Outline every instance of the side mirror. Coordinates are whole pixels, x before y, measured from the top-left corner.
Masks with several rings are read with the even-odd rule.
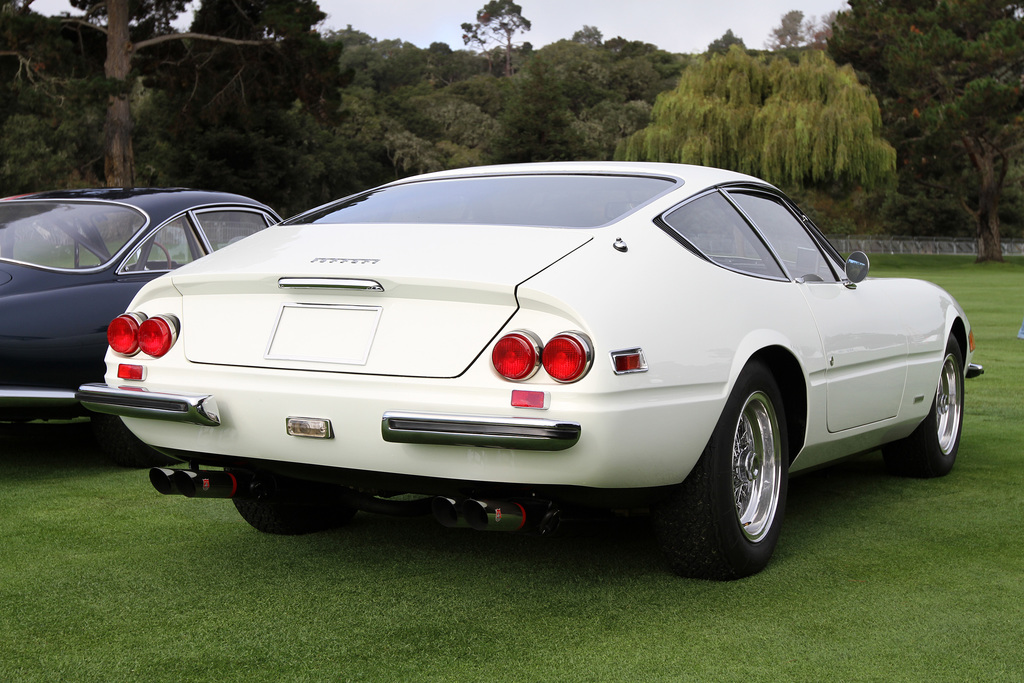
[[[855,284],[863,281],[868,275],[870,264],[868,257],[863,251],[854,251],[847,259],[845,265],[846,276],[850,282]]]

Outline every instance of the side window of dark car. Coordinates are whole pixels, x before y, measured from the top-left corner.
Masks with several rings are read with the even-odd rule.
[[[665,216],[664,221],[685,244],[715,263],[730,269],[756,276],[782,279],[785,275],[769,251],[750,226],[728,201],[719,192],[712,192],[689,202]]]
[[[180,216],[163,225],[136,249],[121,268],[122,272],[156,271],[173,270],[203,255],[185,216]]]
[[[771,245],[789,273],[793,278],[808,281],[838,282],[838,278],[814,240],[796,216],[781,202],[775,198],[762,194],[731,191],[730,196],[750,218]]]
[[[216,251],[228,245],[262,230],[268,227],[268,222],[263,214],[249,211],[231,210],[218,210],[214,211],[197,212],[196,217],[211,246],[212,250]]]

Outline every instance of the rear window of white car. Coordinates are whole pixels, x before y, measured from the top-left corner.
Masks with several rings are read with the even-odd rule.
[[[380,188],[332,203],[288,220],[285,224],[336,223],[393,223],[511,225],[577,228],[598,227],[614,221],[673,188],[676,181],[666,178],[646,176],[559,174],[555,175],[482,176],[412,182]]]
[[[93,202],[19,201],[0,202],[0,259],[47,268],[76,270],[96,268],[110,261],[147,222],[146,216],[139,211],[123,205]]]

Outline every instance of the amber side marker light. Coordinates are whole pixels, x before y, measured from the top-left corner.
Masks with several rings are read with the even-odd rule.
[[[614,371],[616,375],[646,372],[648,368],[642,349],[638,348],[615,351],[611,351],[611,358]]]

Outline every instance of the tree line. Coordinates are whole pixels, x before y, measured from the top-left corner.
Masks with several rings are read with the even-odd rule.
[[[531,24],[512,0],[490,0],[463,26],[464,46],[434,43],[427,47],[370,36],[350,26],[337,32],[319,29],[325,17],[314,0],[203,0],[184,33],[171,26],[185,8],[185,0],[71,0],[76,13],[49,18],[32,11],[32,0],[0,0],[0,196],[51,188],[86,186],[188,186],[247,193],[288,214],[397,178],[433,170],[486,164],[553,160],[640,159],[710,164],[759,175],[793,193],[824,229],[837,232],[978,237],[982,260],[999,259],[999,236],[1020,235],[1024,225],[1019,152],[1024,136],[1020,95],[1024,52],[1021,4],[986,0],[854,0],[840,13],[809,22],[798,10],[784,14],[764,50],[750,49],[729,30],[702,54],[673,54],[641,41],[605,37],[590,25],[561,41],[535,49],[526,39]]]

